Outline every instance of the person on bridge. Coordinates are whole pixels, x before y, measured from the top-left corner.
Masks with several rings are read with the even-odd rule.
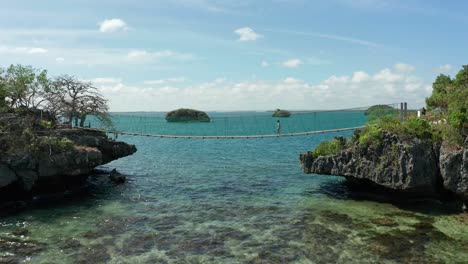
[[[280,120],[277,120],[277,135],[279,136],[281,132],[281,127]]]

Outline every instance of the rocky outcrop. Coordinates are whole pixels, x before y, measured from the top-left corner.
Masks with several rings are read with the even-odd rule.
[[[193,109],[190,109],[183,108],[175,110],[174,110],[167,113],[165,118],[167,122],[210,122],[210,118],[205,112]]]
[[[314,158],[310,153],[306,154],[301,154],[300,158],[304,172],[309,173],[344,176],[354,180],[361,180],[371,182],[389,189],[397,191],[403,191],[410,194],[418,195],[422,194],[427,195],[434,195],[438,192],[439,172],[437,167],[438,161],[437,153],[434,149],[432,143],[428,140],[414,139],[404,141],[397,136],[389,133],[384,133],[383,140],[379,143],[367,145],[355,144],[335,155]]]
[[[438,196],[449,191],[457,194],[467,205],[468,197],[468,139],[465,140],[465,145],[463,149],[448,148],[442,143],[442,147],[435,145],[428,139],[402,139],[396,135],[384,132],[383,139],[380,143],[375,143],[367,145],[363,145],[356,142],[349,147],[334,155],[314,157],[311,152],[299,155],[304,173],[309,173],[344,176],[352,181],[366,184],[371,183],[402,194],[427,197]]]
[[[110,180],[117,184],[121,184],[125,182],[126,181],[126,177],[119,172],[115,169],[114,168],[111,172],[110,170],[109,176]]]
[[[463,199],[465,204],[468,205],[468,136],[465,140],[464,147],[463,149],[453,149],[447,146],[443,145],[440,150],[439,165],[440,163],[440,170],[443,180],[443,184],[445,188],[451,191],[456,194],[462,199]]]
[[[277,109],[272,115],[272,117],[290,117],[291,115],[291,113],[289,111],[285,110]]]
[[[64,150],[58,150],[51,148],[41,148],[35,151],[31,151],[23,147],[5,152],[0,156],[0,193],[6,189],[10,189],[14,187],[16,191],[22,191],[26,193],[39,192],[43,189],[48,189],[51,187],[61,186],[67,183],[77,181],[82,181],[92,172],[95,167],[132,154],[136,152],[136,146],[109,139],[103,132],[89,130],[73,129],[66,129],[64,130],[54,130],[46,132],[37,132],[37,138],[46,138],[50,137],[52,132],[55,139],[67,139],[72,142],[72,146]],[[7,143],[3,139],[3,147],[11,148]],[[12,136],[8,134],[6,135],[0,135],[0,142],[2,137]]]

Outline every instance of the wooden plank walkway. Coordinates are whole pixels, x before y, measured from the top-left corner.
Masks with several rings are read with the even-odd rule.
[[[228,136],[224,135],[216,136],[200,136],[178,135],[156,134],[150,134],[134,132],[115,131],[111,131],[102,129],[86,128],[78,128],[81,129],[96,131],[99,131],[114,134],[136,136],[153,137],[164,138],[187,139],[238,139],[261,138],[288,137],[293,136],[299,136],[317,134],[333,132],[339,132],[343,131],[356,130],[364,128],[364,126],[360,126],[356,127],[344,128],[324,130],[304,132],[291,133],[287,133],[279,135],[275,134],[253,135],[236,135]]]

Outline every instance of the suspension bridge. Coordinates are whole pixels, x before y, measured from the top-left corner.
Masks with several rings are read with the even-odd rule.
[[[368,107],[361,107],[337,110],[309,111],[292,111],[290,117],[272,117],[272,112],[209,112],[211,122],[168,123],[165,119],[165,112],[146,112],[112,113],[111,116],[113,124],[111,128],[105,126],[96,119],[91,118],[89,122],[91,130],[102,131],[115,136],[123,135],[166,138],[195,139],[219,139],[264,138],[300,136],[326,133],[357,130],[363,128],[369,117],[367,113]],[[392,114],[398,115],[400,103],[386,105]],[[277,119],[281,124],[281,133],[277,132]]]

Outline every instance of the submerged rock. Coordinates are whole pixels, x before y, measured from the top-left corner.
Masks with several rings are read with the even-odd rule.
[[[126,177],[119,172],[115,169],[113,169],[109,174],[109,179],[115,183],[120,184],[125,182],[126,181]]]
[[[46,248],[46,245],[40,242],[32,240],[19,238],[16,237],[0,236],[0,252],[3,256],[0,255],[0,263],[17,263],[24,262],[24,259],[38,254]]]

